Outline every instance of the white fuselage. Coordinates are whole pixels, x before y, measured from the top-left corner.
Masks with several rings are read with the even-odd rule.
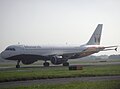
[[[84,57],[85,55],[85,53],[88,53],[90,52],[90,54],[95,53],[101,51],[97,49],[99,48],[97,47],[101,47],[97,45],[88,45],[78,46],[74,47],[76,46],[61,47],[53,46],[54,47],[50,46],[52,47],[45,46],[41,47],[42,46],[32,46],[16,45],[11,45],[13,46],[8,46],[1,54],[2,58],[7,59],[9,59],[11,57],[21,55],[36,55],[41,56],[56,55],[67,55],[68,57],[68,58],[75,55],[76,54],[82,54],[80,53],[84,52]],[[13,49],[15,50],[12,50]],[[87,55],[89,54],[86,54]]]

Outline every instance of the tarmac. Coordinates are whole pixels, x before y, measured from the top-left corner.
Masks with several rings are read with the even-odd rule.
[[[27,86],[39,84],[63,84],[73,82],[88,82],[103,81],[116,80],[120,80],[120,76],[101,76],[99,77],[82,77],[68,78],[62,78],[48,79],[33,80],[23,81],[16,81],[6,82],[0,83],[0,88],[7,88],[12,87],[23,86]]]

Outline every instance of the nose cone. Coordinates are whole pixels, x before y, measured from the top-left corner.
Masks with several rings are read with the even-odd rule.
[[[4,59],[5,59],[5,56],[4,52],[5,51],[1,52],[0,57]]]

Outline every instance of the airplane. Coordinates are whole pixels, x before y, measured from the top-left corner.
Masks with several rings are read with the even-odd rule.
[[[86,44],[79,46],[35,46],[19,45],[21,44],[17,45],[11,45],[6,48],[2,53],[1,51],[1,56],[3,59],[10,60],[17,60],[17,63],[16,68],[20,68],[20,62],[22,62],[24,64],[31,64],[39,60],[43,60],[44,61],[43,65],[44,67],[48,67],[50,65],[48,61],[52,61],[50,62],[55,65],[63,64],[63,66],[69,66],[68,59],[75,59],[91,55],[92,54],[97,53],[101,51],[116,50],[117,52],[117,47],[119,46],[104,46],[100,45],[101,36],[103,24],[98,24],[98,25],[95,30],[88,42]]]

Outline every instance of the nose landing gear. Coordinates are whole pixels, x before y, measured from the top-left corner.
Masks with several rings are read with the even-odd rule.
[[[20,68],[20,64],[19,66],[20,60],[18,60],[17,63],[16,68]]]

